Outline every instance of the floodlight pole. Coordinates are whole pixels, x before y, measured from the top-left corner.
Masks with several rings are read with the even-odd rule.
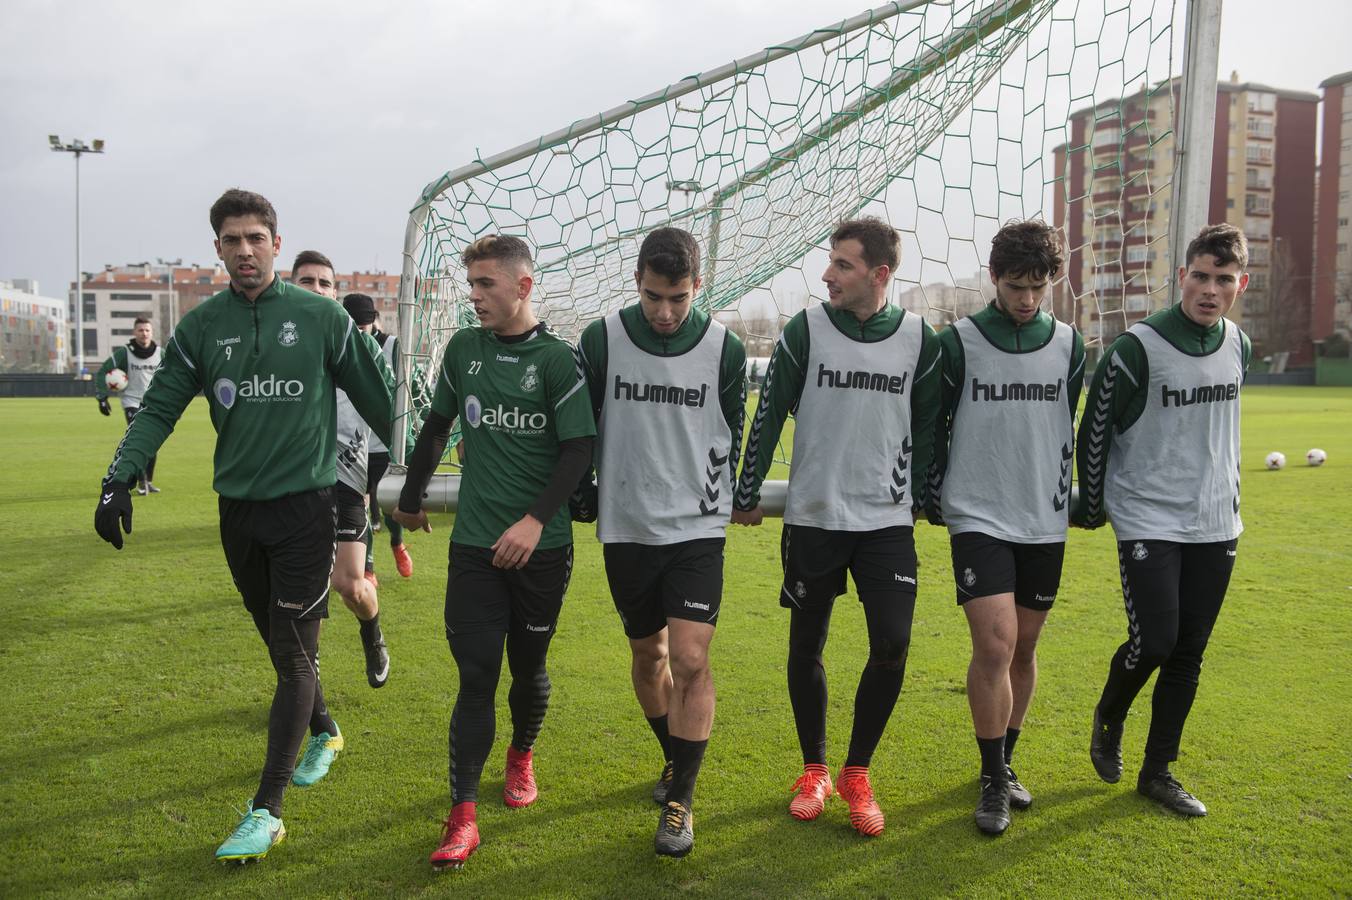
[[[1188,0],[1184,26],[1185,35],[1180,105],[1174,143],[1174,174],[1171,192],[1170,241],[1170,277],[1174,281],[1177,268],[1184,263],[1187,245],[1208,222],[1211,184],[1219,58],[1219,44],[1222,0]]]
[[[74,139],[68,143],[63,144],[57,135],[49,135],[50,149],[56,152],[69,152],[74,154],[75,160],[75,256],[77,276],[75,282],[76,342],[76,378],[82,378],[84,374],[83,279],[81,260],[80,196],[80,157],[85,153],[103,154],[105,143],[102,139],[95,139],[91,145],[87,145],[82,139]]]

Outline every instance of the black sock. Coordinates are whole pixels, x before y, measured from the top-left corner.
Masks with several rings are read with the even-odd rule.
[[[359,620],[359,624],[361,639],[364,646],[370,646],[381,638],[381,633],[379,621],[379,612],[369,620]]]
[[[1170,760],[1156,760],[1147,756],[1143,761],[1140,772],[1140,776],[1145,779],[1149,779],[1169,774]]]
[[[1021,729],[1012,727],[1007,729],[1004,742],[1004,759],[1007,766],[1011,763],[1015,745],[1021,732]]]
[[[667,793],[667,802],[679,802],[688,809],[692,806],[695,784],[709,740],[692,741],[672,736],[669,738],[672,751],[673,778]]]
[[[1004,747],[1004,736],[993,738],[977,738],[981,757],[981,773],[984,778],[988,777],[994,779],[1003,780],[1005,776]]]
[[[664,761],[673,761],[673,754],[668,727],[668,716],[665,714],[658,717],[645,717],[648,723],[661,747]]]

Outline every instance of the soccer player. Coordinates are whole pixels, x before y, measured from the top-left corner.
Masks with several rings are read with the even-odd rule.
[[[358,413],[345,391],[336,389],[337,479],[334,489],[338,511],[337,544],[331,583],[358,620],[368,682],[372,688],[380,688],[387,682],[390,663],[387,644],[380,627],[377,583],[365,576],[371,525],[367,517],[367,449],[371,429]],[[299,286],[334,301],[338,300],[336,277],[332,263],[326,255],[314,250],[303,250],[297,255],[292,268],[292,281]],[[392,389],[393,379],[377,344],[367,339],[374,316],[374,304],[367,295],[351,293],[342,304],[363,336],[362,342],[377,360]],[[310,773],[309,761],[316,742],[313,738],[300,767],[306,778]],[[333,735],[334,752],[342,748],[342,735]]]
[[[116,347],[100,368],[95,379],[95,393],[100,413],[109,417],[111,410],[108,400],[107,374],[115,368],[123,370],[127,376],[127,385],[121,392],[121,401],[128,426],[139,410],[147,387],[163,359],[163,350],[153,339],[153,325],[147,317],[137,317],[134,322],[133,337],[125,346]],[[138,480],[136,490],[139,495],[161,492],[153,482],[156,456],[151,456],[146,464],[144,473]]]
[[[216,852],[217,860],[260,859],[285,836],[281,805],[307,725],[323,744],[340,735],[325,705],[318,675],[318,646],[335,549],[335,385],[343,387],[364,419],[385,435],[392,416],[391,394],[384,373],[348,314],[338,305],[276,278],[273,264],[281,245],[273,205],[256,193],[231,188],[213,204],[210,214],[216,249],[231,278],[230,286],[184,315],[168,344],[163,363],[108,469],[95,515],[95,530],[119,550],[133,523],[129,489],[194,397],[204,393],[217,436],[213,485],[218,494],[222,543],[233,580],[266,645],[278,678],[269,717],[267,754],[258,790],[240,824]]]
[[[480,842],[476,818],[480,774],[494,742],[496,692],[505,648],[512,681],[508,697],[514,734],[507,749],[504,801],[512,809],[530,805],[537,797],[532,751],[546,712],[551,688],[545,659],[569,581],[573,559],[571,525],[566,502],[591,461],[595,431],[585,387],[570,346],[537,320],[530,301],[534,280],[530,248],[519,238],[489,234],[463,249],[472,305],[480,326],[458,329],[447,344],[432,405],[408,462],[408,473],[394,517],[408,528],[431,531],[421,500],[458,417],[468,448],[450,546],[444,618],[448,642],[459,673],[459,688],[449,727],[450,779],[453,805],[430,863],[438,870],[461,867]]]
[[[862,836],[881,835],[885,820],[871,789],[868,767],[902,687],[918,582],[911,507],[924,501],[939,402],[940,347],[932,328],[921,318],[886,302],[887,285],[900,260],[900,235],[879,218],[844,221],[831,236],[830,262],[823,276],[829,300],[797,314],[784,327],[768,364],[735,498],[733,523],[760,524],[759,488],[773,461],[775,449],[786,415],[795,412],[796,425],[781,544],[784,578],[779,602],[790,611],[788,684],[804,765],[790,805],[790,814],[803,821],[816,819],[833,790],[826,762],[826,679],[822,660],[834,599],[845,592],[846,571],[853,577],[867,622],[869,653],[856,691],[850,748],[836,784],[849,805],[851,823]]]
[[[1129,635],[1109,663],[1107,680],[1093,717],[1090,758],[1101,779],[1116,784],[1122,773],[1121,743],[1125,718],[1138,692],[1158,668],[1144,758],[1137,780],[1138,792],[1173,812],[1188,816],[1205,816],[1207,808],[1174,778],[1169,766],[1178,756],[1183,729],[1197,690],[1203,655],[1226,592],[1235,561],[1239,533],[1240,393],[1251,355],[1250,339],[1225,315],[1247,287],[1248,248],[1243,232],[1227,223],[1206,226],[1187,247],[1184,265],[1178,269],[1181,301],[1132,326],[1111,344],[1094,375],[1080,426],[1077,458],[1081,488],[1071,523],[1093,529],[1110,517],[1117,541]]]
[[[408,578],[413,574],[413,563],[403,538],[403,527],[388,514],[382,514],[377,501],[377,492],[380,481],[389,467],[390,457],[388,447],[376,436],[371,434],[369,444],[367,493],[370,499],[370,513],[373,532],[380,532],[382,523],[388,530],[391,550],[395,560],[397,571],[401,577]],[[378,311],[370,333],[379,346],[391,371],[395,371],[398,357],[398,338],[380,329],[380,319]],[[368,568],[374,563],[368,560]]]
[[[998,836],[1010,825],[1010,807],[1027,808],[1033,799],[1011,770],[1012,755],[1037,682],[1036,642],[1058,591],[1066,536],[1073,447],[1074,416],[1083,382],[1084,350],[1080,335],[1039,308],[1063,261],[1055,230],[1043,222],[1029,220],[1006,223],[993,238],[988,269],[997,296],[987,307],[945,329],[938,337],[943,350],[942,407],[939,415],[928,505],[939,508],[949,529],[957,599],[967,618],[973,649],[967,675],[967,693],[980,754],[980,797],[974,817],[981,831]]]
[[[708,653],[720,608],[725,537],[740,446],[745,402],[745,351],[739,338],[692,303],[700,288],[700,250],[692,234],[668,226],[649,233],[640,247],[635,275],[639,301],[588,325],[578,349],[598,426],[599,495],[597,536],[604,546],[605,567],[613,599],[631,647],[634,693],[662,749],[665,765],[653,797],[663,808],[654,842],[657,854],[682,858],[693,848],[693,792],[711,729],[715,703]]]

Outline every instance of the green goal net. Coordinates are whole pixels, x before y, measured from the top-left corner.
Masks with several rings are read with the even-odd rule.
[[[640,240],[649,229],[670,223],[694,232],[706,254],[700,303],[742,336],[760,372],[784,321],[824,295],[818,279],[827,259],[823,244],[837,221],[860,214],[880,215],[902,232],[904,258],[891,287],[891,301],[927,316],[938,327],[981,306],[990,293],[984,265],[991,237],[1005,219],[1038,215],[1064,230],[1069,265],[1051,292],[1056,315],[1078,326],[1093,345],[1165,300],[1173,111],[1176,101],[1176,3],[1150,0],[929,0],[892,3],[684,80],[523,145],[448,172],[427,185],[408,219],[400,298],[401,390],[397,408],[413,430],[448,336],[473,321],[459,254],[465,245],[488,232],[521,235],[537,253],[537,311],[560,335],[574,339],[586,323],[634,300],[632,274]]]

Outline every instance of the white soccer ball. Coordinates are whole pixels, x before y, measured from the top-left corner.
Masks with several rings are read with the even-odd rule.
[[[114,368],[108,372],[105,378],[106,386],[112,391],[121,391],[128,385],[128,377],[125,371],[119,368]]]
[[[1312,467],[1317,467],[1322,465],[1327,459],[1327,454],[1323,449],[1317,448],[1312,448],[1307,452],[1306,457],[1307,464]]]
[[[1283,468],[1286,463],[1286,458],[1284,454],[1278,451],[1273,451],[1267,455],[1264,462],[1267,469],[1272,470],[1278,470]]]

